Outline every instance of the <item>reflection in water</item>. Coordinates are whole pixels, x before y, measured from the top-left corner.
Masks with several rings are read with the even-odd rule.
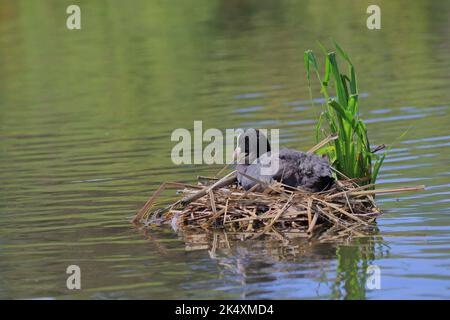
[[[338,247],[336,253],[338,260],[335,283],[331,287],[332,297],[342,299],[365,299],[367,286],[368,274],[368,268],[372,265],[374,260],[389,254],[388,248],[380,238],[376,237],[375,239],[362,238],[351,245]]]
[[[373,265],[373,261],[389,254],[388,246],[384,242],[376,227],[371,230],[373,235],[353,240],[348,239],[343,243],[324,243],[316,239],[283,239],[277,242],[273,239],[251,240],[245,240],[240,236],[221,230],[178,230],[178,238],[185,244],[185,250],[189,252],[194,251],[207,252],[210,259],[216,263],[220,278],[229,278],[239,285],[239,294],[242,299],[248,297],[248,284],[255,280],[247,276],[257,270],[262,273],[258,276],[259,281],[268,282],[278,281],[280,275],[286,275],[290,278],[300,279],[305,278],[314,279],[318,287],[323,286],[329,288],[331,298],[338,299],[366,299],[367,279],[369,266]],[[142,231],[145,237],[162,256],[171,255],[158,238],[157,234],[144,227]],[[336,275],[334,279],[327,278],[329,270],[333,268],[333,261],[337,255]],[[311,265],[316,265],[312,269]]]

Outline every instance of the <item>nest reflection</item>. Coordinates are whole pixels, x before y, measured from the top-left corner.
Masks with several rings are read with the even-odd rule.
[[[207,250],[211,258],[215,258],[219,254],[232,254],[237,247],[243,247],[245,242],[245,247],[251,250],[256,250],[258,255],[270,256],[276,260],[281,260],[307,256],[313,252],[315,248],[331,247],[322,244],[350,244],[363,238],[367,242],[380,243],[381,239],[378,234],[378,229],[375,224],[365,229],[365,236],[358,238],[343,237],[338,228],[333,230],[329,229],[324,229],[322,233],[317,233],[307,236],[301,233],[286,233],[270,232],[263,237],[257,240],[246,240],[250,235],[246,232],[228,232],[222,229],[212,230],[200,230],[197,228],[177,230],[179,239],[183,241],[186,251]],[[331,255],[335,254],[333,249]]]

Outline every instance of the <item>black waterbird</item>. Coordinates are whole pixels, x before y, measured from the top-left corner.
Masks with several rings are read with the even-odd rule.
[[[268,184],[274,181],[278,181],[289,187],[300,188],[307,191],[316,192],[322,191],[328,189],[333,185],[334,181],[331,168],[328,160],[316,155],[291,149],[283,148],[277,153],[273,152],[266,136],[259,130],[251,128],[244,131],[238,138],[238,142],[237,147],[233,154],[233,158],[238,161],[236,165],[238,183],[247,190],[253,187],[260,191],[265,188],[258,183],[258,180]],[[278,160],[278,169],[273,171],[269,174],[263,171],[264,165],[267,169],[269,161],[274,161],[274,159]]]

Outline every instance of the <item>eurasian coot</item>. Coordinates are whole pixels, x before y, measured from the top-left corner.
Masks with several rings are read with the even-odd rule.
[[[233,158],[238,159],[236,166],[238,183],[247,190],[255,186],[258,183],[247,176],[266,183],[270,183],[275,180],[281,182],[287,186],[304,189],[308,191],[315,192],[326,190],[333,184],[334,180],[328,160],[316,155],[285,148],[280,149],[279,153],[272,152],[269,141],[263,133],[256,129],[251,128],[244,131],[238,138],[238,146],[233,154]],[[263,171],[263,166],[267,166],[268,161],[273,161],[278,159],[278,170],[268,174]],[[254,188],[260,191],[264,189],[263,185]]]

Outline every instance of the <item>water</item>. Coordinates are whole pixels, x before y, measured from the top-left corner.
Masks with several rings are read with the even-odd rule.
[[[171,5],[165,2],[79,1],[82,11],[82,31],[65,30],[65,4],[58,1],[3,1],[0,15],[0,298],[102,298],[339,298],[413,298],[450,298],[450,156],[450,103],[449,23],[450,3],[446,1],[378,1],[382,11],[382,29],[376,32],[365,29],[366,2],[335,1],[178,1]],[[283,145],[304,150],[314,144],[314,127],[320,107],[310,103],[304,73],[302,53],[309,48],[317,50],[316,39],[328,44],[332,36],[350,53],[359,74],[362,110],[373,144],[391,143],[409,128],[408,134],[395,143],[378,180],[386,187],[427,185],[425,192],[379,196],[378,203],[386,212],[379,220],[376,236],[346,244],[297,243],[295,248],[284,248],[274,242],[235,243],[211,257],[207,250],[186,250],[186,241],[169,229],[140,232],[129,223],[129,219],[162,181],[194,181],[197,175],[217,172],[217,166],[175,166],[170,162],[171,132],[176,128],[192,129],[194,120],[204,120],[203,127],[226,128],[253,126],[281,129]],[[66,267],[72,264],[81,266],[83,290],[71,291],[66,288]],[[365,286],[367,266],[375,265],[381,269],[381,290],[370,290]]]

